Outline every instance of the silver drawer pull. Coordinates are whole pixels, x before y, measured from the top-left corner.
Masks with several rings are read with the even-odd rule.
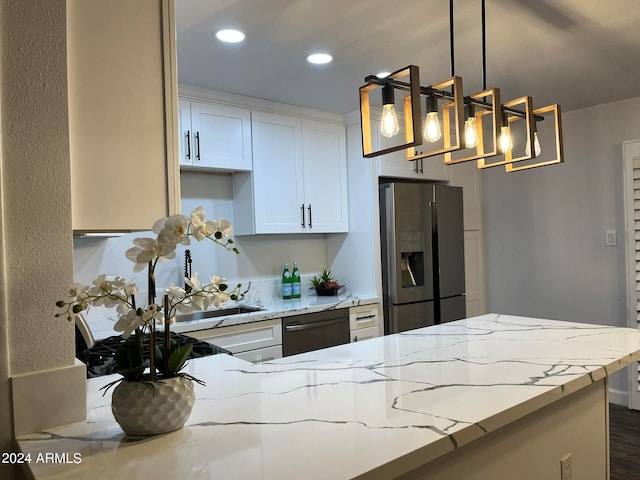
[[[297,324],[285,325],[285,331],[296,331],[309,329],[314,328],[318,328],[337,324],[348,321],[345,319],[341,318],[339,319],[335,319],[303,324]]]

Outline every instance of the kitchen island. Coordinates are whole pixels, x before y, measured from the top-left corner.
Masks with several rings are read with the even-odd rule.
[[[126,437],[112,418],[109,393],[104,398],[98,390],[115,376],[88,380],[88,420],[18,438],[21,451],[32,456],[27,468],[35,479],[113,478],[266,479],[428,478],[432,480],[458,478],[487,480],[496,478],[543,479],[560,478],[560,459],[570,454],[574,478],[600,480],[608,478],[608,414],[606,377],[640,358],[640,330],[492,314],[293,356],[255,366],[225,354],[192,360],[187,372],[208,382],[206,387],[196,386],[198,399],[188,423],[182,430],[154,437]],[[35,462],[46,453],[70,459],[66,462]]]

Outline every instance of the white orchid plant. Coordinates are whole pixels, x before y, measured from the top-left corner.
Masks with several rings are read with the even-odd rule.
[[[136,295],[140,292],[135,283],[128,282],[119,276],[109,280],[104,274],[98,276],[91,285],[71,284],[64,300],[57,301],[56,305],[60,310],[55,317],[66,317],[70,322],[91,306],[115,307],[119,316],[113,328],[126,339],[116,352],[115,361],[123,381],[151,381],[178,376],[184,376],[198,382],[203,383],[181,371],[190,355],[193,347],[190,343],[180,346],[170,337],[170,323],[176,314],[218,308],[229,299],[236,300],[245,296],[240,284],[230,291],[223,278],[213,276],[208,284],[203,285],[196,272],[191,278],[185,278],[186,288],[173,285],[166,288],[163,297],[163,306],[156,303],[155,273],[157,264],[175,258],[177,245],[189,245],[192,237],[199,241],[207,239],[238,255],[238,250],[233,244],[231,224],[225,220],[207,221],[204,209],[198,206],[189,216],[175,215],[160,219],[154,223],[152,230],[156,238],[135,238],[134,246],[126,251],[126,258],[134,263],[134,273],[148,267],[148,301],[145,307],[136,307]],[[144,341],[156,348],[148,348],[148,359],[144,358]],[[156,324],[164,324],[164,330],[156,332]],[[106,386],[107,388],[119,382],[119,380]]]

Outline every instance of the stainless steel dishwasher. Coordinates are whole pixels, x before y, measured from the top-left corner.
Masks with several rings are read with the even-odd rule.
[[[347,343],[350,341],[349,309],[339,309],[308,314],[292,316],[283,318],[283,356],[288,356]]]

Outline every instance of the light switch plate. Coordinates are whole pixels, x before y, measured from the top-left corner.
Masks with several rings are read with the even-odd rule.
[[[617,239],[616,230],[606,230],[605,233],[605,246],[616,246],[617,244]]]

